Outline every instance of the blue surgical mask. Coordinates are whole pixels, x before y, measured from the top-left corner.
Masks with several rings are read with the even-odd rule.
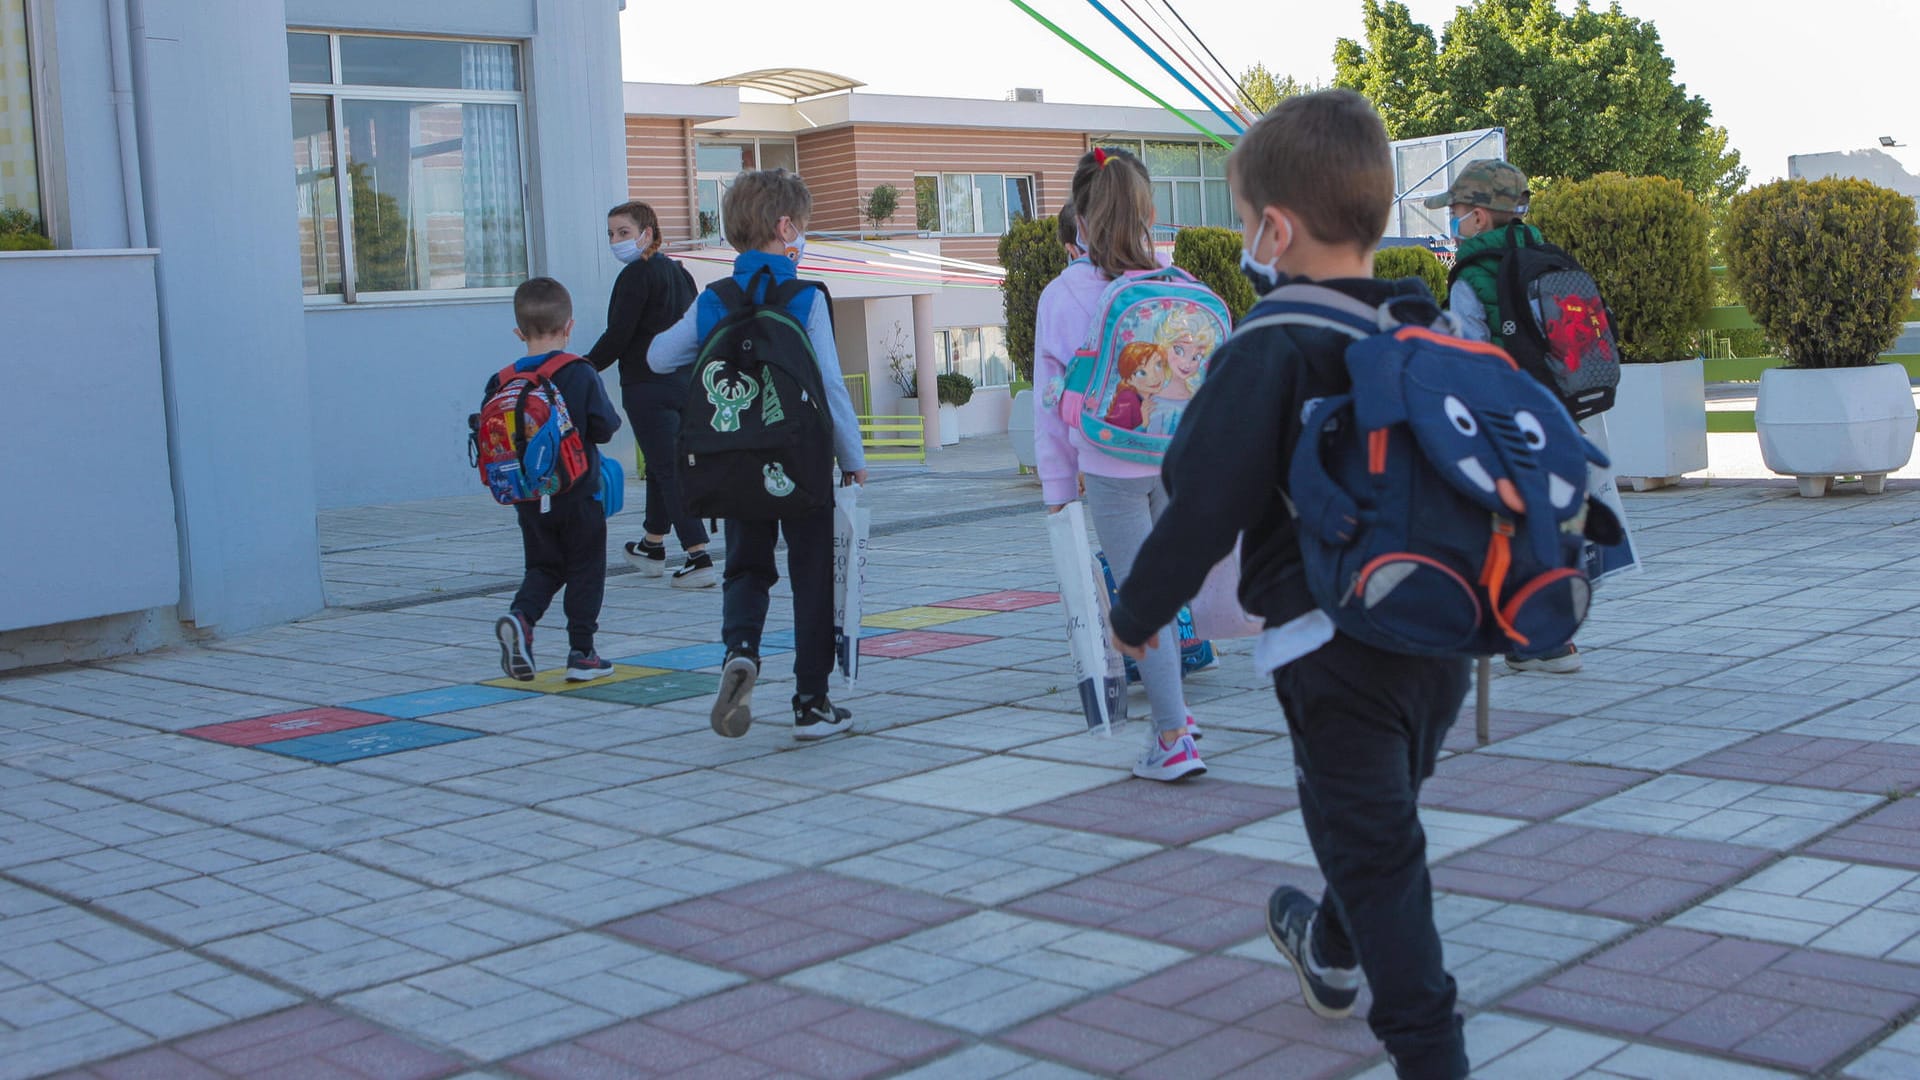
[[[1263,216],[1252,245],[1252,250],[1243,247],[1239,262],[1240,270],[1253,286],[1257,295],[1262,296],[1281,286],[1285,277],[1276,265],[1279,253],[1277,248],[1274,258],[1264,263],[1256,261],[1252,251],[1257,250],[1264,235],[1265,220]],[[1291,240],[1291,225],[1288,221],[1288,247]]]
[[[639,260],[642,256],[638,241],[630,239],[611,243],[610,249],[613,256],[620,262],[624,264],[631,264]]]
[[[1463,221],[1463,217],[1450,215],[1449,220],[1449,235],[1456,240],[1462,239],[1461,228]]]

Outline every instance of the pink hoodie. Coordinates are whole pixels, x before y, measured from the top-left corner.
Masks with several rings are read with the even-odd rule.
[[[1159,467],[1123,461],[1105,454],[1085,439],[1076,423],[1070,424],[1058,413],[1058,388],[1075,353],[1086,341],[1098,312],[1099,300],[1111,281],[1089,261],[1077,260],[1044,288],[1037,306],[1035,333],[1034,403],[1036,467],[1043,486],[1043,500],[1050,506],[1077,500],[1079,473],[1126,479],[1158,475]]]

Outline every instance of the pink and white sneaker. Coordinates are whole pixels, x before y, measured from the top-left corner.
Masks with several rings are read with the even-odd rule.
[[[1145,779],[1168,782],[1206,773],[1206,767],[1191,736],[1183,733],[1171,747],[1163,746],[1157,734],[1151,735],[1148,746],[1132,768],[1133,775]]]
[[[1186,718],[1184,731],[1186,735],[1197,741],[1204,737],[1202,732],[1196,720],[1192,714],[1188,714]]]

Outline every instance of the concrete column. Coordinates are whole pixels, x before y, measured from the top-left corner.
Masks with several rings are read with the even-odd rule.
[[[923,419],[927,449],[930,455],[939,449],[939,407],[936,378],[944,358],[937,355],[935,347],[933,297],[930,293],[912,296],[912,314],[914,349],[916,361],[916,382],[920,414]]]

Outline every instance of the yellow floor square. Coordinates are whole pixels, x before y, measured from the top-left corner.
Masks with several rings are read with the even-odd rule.
[[[863,626],[902,630],[917,630],[983,616],[992,612],[976,610],[917,606],[864,616]]]
[[[521,681],[506,677],[483,681],[484,685],[541,693],[563,693],[591,686],[602,685],[666,673],[665,669],[639,666],[615,665],[612,673],[594,680],[571,682],[565,680],[566,671],[564,667],[537,672],[533,681]]]

